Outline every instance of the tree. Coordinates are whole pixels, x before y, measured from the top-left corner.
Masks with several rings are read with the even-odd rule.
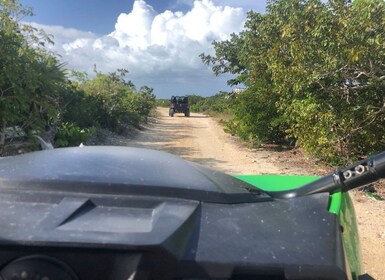
[[[336,162],[336,158],[349,160],[355,157],[384,149],[385,121],[384,93],[385,89],[385,50],[383,29],[385,22],[385,4],[382,0],[330,1],[326,3],[318,0],[273,0],[268,2],[267,12],[263,15],[250,11],[243,31],[224,42],[214,42],[215,56],[202,56],[204,62],[213,64],[214,74],[227,73],[239,74],[235,80],[244,82],[248,89],[233,108],[240,113],[235,115],[234,123],[250,133],[249,137],[260,138],[270,142],[278,135],[296,139],[298,144],[308,151],[326,160]],[[263,124],[267,132],[275,130],[275,133],[263,133]]]
[[[251,11],[248,14],[248,19],[245,25],[245,29],[237,35],[232,34],[230,39],[222,42],[213,42],[215,52],[215,56],[201,54],[202,61],[207,64],[213,64],[213,72],[217,75],[224,73],[238,74],[237,77],[228,81],[228,85],[234,85],[242,83],[246,85],[248,89],[234,98],[233,106],[232,106],[234,118],[226,122],[227,130],[239,135],[243,139],[256,144],[264,142],[285,143],[285,134],[286,125],[282,118],[283,113],[278,110],[277,105],[278,96],[272,83],[272,74],[268,66],[266,59],[266,52],[273,46],[271,41],[274,33],[264,26],[269,19],[268,15],[262,15]]]
[[[289,134],[298,140],[298,144],[317,156],[330,161],[341,159],[348,161],[352,158],[384,149],[383,148],[384,122],[384,82],[381,77],[384,76],[384,47],[381,43],[384,39],[385,5],[384,1],[372,1],[358,2],[351,5],[350,1],[330,1],[325,4],[319,1],[275,1],[270,8],[270,14],[274,22],[280,22],[277,29],[281,37],[272,52],[267,52],[268,64],[272,69],[274,86],[280,94],[279,106],[290,126]]]
[[[248,76],[248,68],[246,67],[247,63],[242,56],[244,53],[242,49],[245,44],[244,32],[239,35],[233,33],[230,35],[231,39],[219,42],[215,41],[214,40],[213,44],[215,51],[215,56],[207,55],[203,53],[199,55],[203,62],[208,65],[213,64],[212,70],[216,76],[221,74],[228,73],[239,75],[236,78],[228,80],[228,85],[237,85],[241,83],[245,83]]]

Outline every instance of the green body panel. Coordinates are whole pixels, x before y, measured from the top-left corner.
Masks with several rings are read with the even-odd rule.
[[[313,181],[319,178],[319,176],[297,176],[275,175],[234,175],[234,177],[253,185],[265,191],[281,191],[295,189],[303,185]]]
[[[347,256],[353,278],[354,279],[358,279],[362,272],[361,252],[357,225],[355,211],[350,197],[348,193],[342,193],[341,198],[341,209],[339,213],[339,221],[342,228],[342,236],[344,244],[346,256]]]
[[[331,195],[329,205],[329,212],[339,215],[341,209],[342,199],[342,195],[344,195],[340,192],[336,192]]]
[[[342,228],[342,237],[344,245],[345,254],[347,257],[348,265],[350,268],[353,279],[358,279],[358,277],[362,272],[361,254],[355,212],[352,202],[348,193],[336,192],[330,196],[329,206],[328,210],[332,213],[338,215],[339,221]],[[318,176],[297,176],[275,175],[235,175],[233,176],[265,191],[280,191],[291,190],[313,181],[319,178]]]

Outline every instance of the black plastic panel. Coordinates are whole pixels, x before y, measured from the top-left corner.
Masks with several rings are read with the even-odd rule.
[[[0,160],[0,250],[0,270],[5,269],[15,261],[21,258],[38,255],[35,272],[44,266],[40,260],[52,258],[81,280],[96,279],[256,279],[348,279],[338,217],[327,211],[329,195],[324,193],[310,195],[293,199],[273,200],[258,191],[254,192],[227,175],[185,162],[175,157],[163,153],[140,149],[92,147],[55,150]],[[167,175],[176,171],[182,176],[175,180]],[[129,191],[135,187],[142,192]]]

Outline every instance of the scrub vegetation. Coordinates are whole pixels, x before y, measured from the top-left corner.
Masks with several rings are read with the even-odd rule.
[[[231,104],[222,105],[226,100],[218,98],[217,103],[211,104],[212,99],[201,100],[199,110],[205,110],[204,103],[214,110],[225,108],[231,112],[233,118],[226,122],[226,130],[256,144],[262,143],[293,144],[302,147],[305,151],[333,164],[341,164],[383,150],[385,145],[385,2],[381,0],[336,0],[325,2],[317,0],[277,0],[268,2],[267,13],[261,14],[250,11],[243,31],[238,34],[232,34],[230,40],[214,42],[215,55],[200,54],[203,62],[211,66],[216,75],[227,73],[235,74],[235,78],[228,81],[228,85],[246,87],[245,91],[232,95]]]
[[[22,18],[32,14],[31,10],[23,7],[16,1],[10,0],[0,0],[0,155],[3,154],[7,138],[6,132],[8,127],[15,127],[22,129],[30,140],[34,139],[33,135],[43,135],[47,129],[54,130],[56,146],[78,145],[89,138],[96,128],[102,128],[117,132],[123,132],[128,125],[137,126],[144,122],[155,104],[155,98],[152,88],[145,86],[137,90],[133,84],[126,78],[128,71],[124,69],[119,69],[115,72],[104,74],[95,70],[92,79],[83,73],[67,71],[58,56],[48,51],[45,47],[53,42],[50,36],[32,26],[21,23]],[[12,141],[12,135],[8,138]]]
[[[207,112],[224,115],[225,130],[256,146],[267,143],[294,145],[327,162],[339,165],[385,149],[385,2],[381,0],[331,0],[327,2],[318,0],[270,0],[265,14],[249,11],[243,32],[232,34],[228,41],[213,41],[214,55],[200,54],[202,61],[211,66],[215,74],[233,74],[234,78],[228,81],[229,85],[246,89],[230,95],[222,92],[207,98],[188,94],[192,112]],[[168,100],[155,100],[153,90],[146,86],[137,89],[127,77],[128,71],[122,68],[110,73],[101,73],[95,68],[91,78],[84,73],[67,70],[58,56],[48,51],[46,46],[53,43],[52,38],[43,32],[21,22],[23,17],[32,14],[31,10],[23,7],[17,1],[0,0],[0,156],[5,149],[7,127],[20,127],[31,140],[33,134],[42,135],[47,128],[55,129],[55,146],[76,145],[90,137],[98,127],[122,134],[129,126],[138,126],[146,120],[152,108],[157,105],[168,106]]]

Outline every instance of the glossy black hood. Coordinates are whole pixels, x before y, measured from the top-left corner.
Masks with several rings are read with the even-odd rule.
[[[146,149],[104,146],[90,146],[86,147],[67,148],[42,151],[6,158],[0,160],[0,179],[2,188],[11,187],[24,188],[28,190],[41,189],[56,191],[67,191],[83,193],[134,195],[164,196],[197,200],[206,202],[229,203],[242,203],[259,201],[269,199],[269,196],[247,183],[233,177],[211,169],[185,161],[180,158],[164,152]]]
[[[247,184],[227,175],[182,160],[166,153],[148,150],[118,147],[85,147],[44,151],[0,159],[0,276],[6,279],[24,271],[38,275],[48,275],[47,267],[54,265],[61,271],[71,271],[71,280],[140,279],[150,280],[161,279],[179,279],[348,279],[341,236],[341,229],[337,216],[328,212],[329,195],[325,193],[316,194],[290,199],[274,199]]]

